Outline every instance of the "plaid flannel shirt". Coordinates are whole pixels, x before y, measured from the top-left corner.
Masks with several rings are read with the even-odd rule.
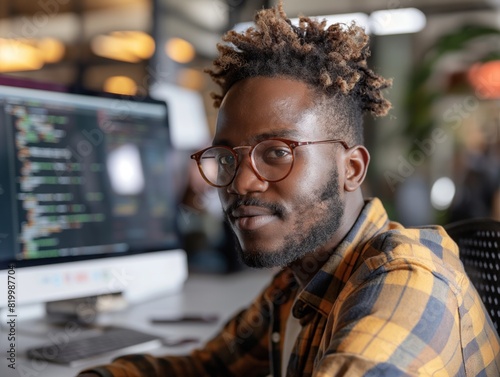
[[[321,269],[304,288],[300,287],[289,268],[285,268],[276,275],[270,284],[247,308],[229,320],[221,332],[200,349],[195,350],[188,356],[155,357],[148,355],[132,355],[118,358],[112,364],[92,369],[104,376],[194,376],[281,376],[281,353],[287,318],[292,314],[299,319],[302,328],[293,349],[286,372],[287,376],[492,376],[500,377],[500,341],[480,298],[467,277],[459,260],[457,247],[441,227],[409,229],[389,220],[380,200],[372,199],[365,206],[354,226],[326,262],[312,259],[305,264],[324,263]]]

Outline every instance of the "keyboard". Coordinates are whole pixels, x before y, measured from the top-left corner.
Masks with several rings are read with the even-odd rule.
[[[26,354],[29,358],[49,361],[55,363],[73,366],[87,362],[96,357],[103,357],[113,354],[116,356],[116,351],[120,350],[120,354],[138,353],[162,346],[163,342],[161,337],[128,328],[114,327],[109,327],[102,332],[86,335],[72,339],[66,342],[48,344],[29,349]]]

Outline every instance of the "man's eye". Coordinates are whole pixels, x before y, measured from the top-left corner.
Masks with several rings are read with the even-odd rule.
[[[287,148],[279,147],[275,148],[268,148],[265,152],[263,158],[265,161],[270,162],[278,162],[287,161],[291,159],[292,155],[291,151]]]
[[[230,154],[226,155],[221,155],[218,157],[218,161],[219,165],[227,166],[232,165],[234,164],[235,160],[234,156]]]

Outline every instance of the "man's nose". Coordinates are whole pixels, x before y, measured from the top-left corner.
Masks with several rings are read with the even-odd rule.
[[[242,153],[240,162],[236,170],[235,176],[232,182],[227,189],[228,193],[243,195],[247,194],[251,192],[262,192],[266,190],[268,186],[268,182],[260,178],[256,171],[254,169],[251,163],[251,157]]]

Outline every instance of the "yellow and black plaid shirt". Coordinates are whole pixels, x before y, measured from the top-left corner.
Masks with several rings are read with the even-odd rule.
[[[366,204],[355,225],[320,270],[304,288],[300,288],[290,270],[286,268],[276,275],[272,282],[252,304],[229,321],[220,333],[201,349],[193,351],[189,356],[156,358],[148,355],[134,355],[118,358],[112,364],[92,369],[104,376],[190,376],[194,377],[215,376],[281,376],[281,353],[287,320],[291,313],[300,320],[302,328],[292,351],[286,376],[500,376],[500,340],[477,294],[466,275],[458,256],[457,247],[441,227],[409,229],[388,220],[386,212],[378,199],[373,199]]]

